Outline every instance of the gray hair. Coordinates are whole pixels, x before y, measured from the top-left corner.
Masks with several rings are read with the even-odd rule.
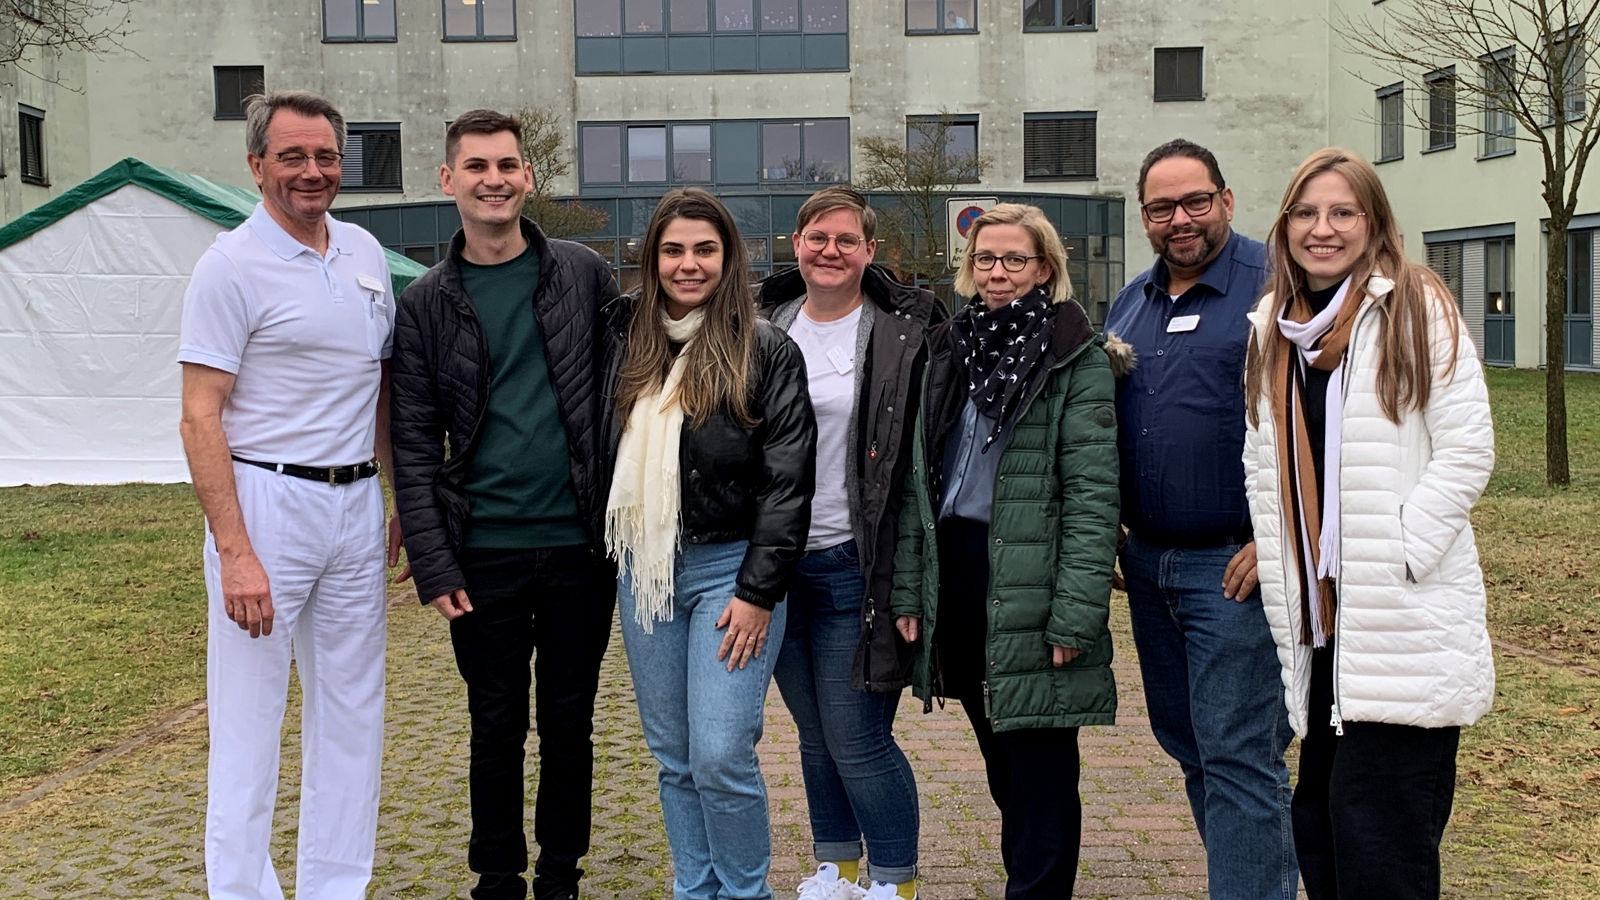
[[[245,100],[247,152],[258,157],[265,156],[268,144],[267,133],[271,118],[277,110],[285,108],[305,116],[326,118],[333,128],[337,150],[342,153],[346,145],[347,130],[344,118],[328,100],[312,92],[298,91],[276,91],[248,96]]]

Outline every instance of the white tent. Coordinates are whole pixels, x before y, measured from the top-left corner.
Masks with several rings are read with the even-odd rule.
[[[180,370],[176,360],[182,299],[193,265],[219,232],[241,223],[255,207],[257,194],[129,158],[121,161],[68,192],[0,228],[0,485],[187,481],[188,473],[178,434]],[[390,252],[389,263],[397,292],[423,271],[418,264]]]

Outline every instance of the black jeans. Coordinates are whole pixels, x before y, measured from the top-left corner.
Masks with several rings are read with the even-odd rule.
[[[1376,898],[1387,900],[1436,900],[1440,895],[1439,847],[1452,807],[1460,727],[1428,728],[1384,723],[1344,721],[1342,737],[1331,727],[1333,644],[1313,652],[1308,731],[1301,748],[1299,776],[1292,803],[1295,844],[1303,881],[1309,900]]]
[[[1078,729],[1074,727],[993,731],[985,707],[988,573],[986,524],[951,518],[939,525],[940,585],[935,640],[944,695],[960,701],[974,729],[985,763],[989,790],[1001,814],[1001,854],[1007,874],[1006,900],[1063,900],[1073,893],[1080,851],[1082,812],[1078,790],[1079,770]]]
[[[473,610],[452,621],[450,631],[458,668],[467,686],[471,726],[469,779],[472,826],[468,859],[470,869],[483,876],[472,895],[477,900],[526,897],[527,842],[524,832],[524,751],[529,725],[530,658],[532,662],[539,762],[533,836],[541,849],[534,887],[536,897],[549,888],[576,886],[578,860],[587,853],[590,837],[593,765],[592,721],[601,660],[609,641],[616,594],[615,570],[602,554],[587,545],[529,550],[465,549],[458,556]]]

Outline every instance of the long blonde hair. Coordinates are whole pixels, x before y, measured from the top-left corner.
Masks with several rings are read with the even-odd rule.
[[[1351,302],[1360,302],[1368,277],[1379,273],[1395,283],[1380,320],[1377,389],[1382,412],[1396,424],[1407,409],[1425,409],[1429,401],[1433,377],[1428,334],[1429,303],[1440,306],[1453,329],[1460,316],[1450,291],[1429,267],[1405,260],[1401,233],[1377,172],[1362,156],[1343,148],[1330,147],[1312,154],[1296,170],[1287,187],[1268,238],[1273,267],[1267,285],[1274,308],[1265,311],[1274,318],[1307,292],[1306,272],[1290,256],[1287,211],[1298,200],[1310,179],[1326,172],[1336,172],[1347,181],[1364,216],[1368,237],[1367,248],[1350,273]],[[1259,332],[1253,332],[1247,356],[1245,386],[1247,413],[1252,425],[1259,425],[1259,404],[1270,383],[1269,374],[1284,365],[1282,340],[1259,340]],[[1452,336],[1449,372],[1456,363],[1456,345]]]
[[[747,253],[731,214],[712,194],[698,187],[669,191],[660,201],[647,228],[641,262],[642,284],[629,326],[626,355],[620,370],[617,404],[621,418],[625,421],[637,401],[660,392],[673,359],[661,317],[666,298],[660,279],[659,250],[665,228],[675,219],[684,218],[708,222],[716,229],[723,248],[721,279],[704,306],[704,319],[697,336],[684,348],[686,370],[679,384],[677,399],[690,423],[697,428],[721,407],[740,428],[754,427],[759,421],[751,412],[749,375],[756,342],[757,314],[747,278]]]

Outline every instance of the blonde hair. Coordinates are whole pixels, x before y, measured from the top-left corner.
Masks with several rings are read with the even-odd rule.
[[[1014,225],[1022,227],[1030,234],[1036,250],[1053,272],[1045,287],[1052,303],[1061,303],[1071,299],[1073,295],[1067,268],[1065,249],[1057,231],[1041,209],[1031,205],[1015,203],[1001,203],[984,213],[973,223],[968,241],[968,251],[964,254],[953,284],[957,293],[966,297],[977,296],[978,290],[970,248],[974,245],[982,228],[991,225]]]
[[[1265,311],[1275,318],[1308,290],[1305,272],[1290,254],[1287,210],[1296,203],[1311,179],[1330,171],[1345,178],[1362,213],[1368,239],[1364,254],[1349,273],[1353,290],[1363,291],[1368,277],[1378,273],[1395,282],[1379,326],[1377,389],[1382,412],[1396,424],[1406,409],[1426,409],[1434,376],[1430,354],[1428,326],[1430,302],[1442,309],[1453,328],[1460,316],[1450,291],[1430,268],[1405,260],[1401,233],[1377,172],[1364,158],[1345,148],[1329,147],[1313,154],[1296,169],[1287,187],[1268,238],[1273,269],[1266,286],[1275,308]],[[1271,383],[1269,375],[1283,365],[1281,341],[1270,339],[1263,342],[1253,332],[1247,357],[1245,385],[1247,413],[1253,426],[1259,424],[1259,402]],[[1454,338],[1447,373],[1456,363]],[[1361,295],[1353,293],[1349,302],[1359,302]]]
[[[641,288],[629,326],[626,353],[620,372],[617,404],[621,418],[625,421],[636,401],[660,392],[673,359],[661,316],[666,297],[660,281],[659,250],[663,232],[672,221],[682,218],[709,222],[717,231],[723,250],[721,279],[704,304],[704,320],[696,337],[684,349],[686,369],[678,389],[678,400],[687,419],[697,428],[721,407],[738,426],[749,429],[759,423],[750,408],[750,369],[756,343],[757,315],[747,277],[747,253],[730,212],[710,193],[697,187],[669,191],[660,201],[647,228],[641,261]]]

